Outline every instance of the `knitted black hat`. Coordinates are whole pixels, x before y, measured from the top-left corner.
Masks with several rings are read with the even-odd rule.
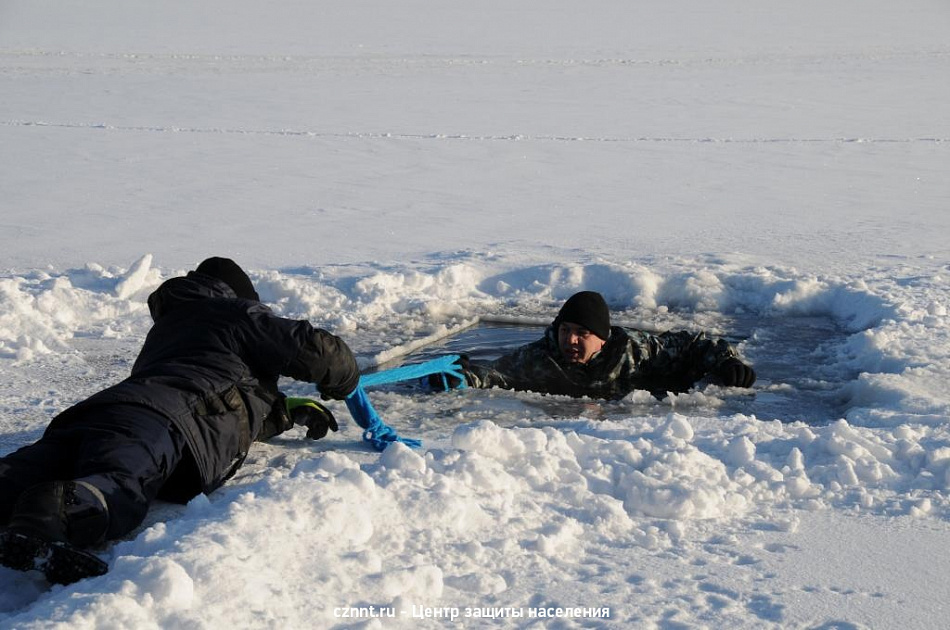
[[[213,277],[223,281],[241,298],[259,301],[259,295],[255,290],[251,281],[243,269],[230,259],[219,257],[211,257],[200,263],[195,271],[199,273]]]
[[[556,330],[563,321],[583,326],[605,341],[610,335],[610,325],[609,308],[601,294],[591,291],[582,291],[571,296],[563,305],[554,323]]]

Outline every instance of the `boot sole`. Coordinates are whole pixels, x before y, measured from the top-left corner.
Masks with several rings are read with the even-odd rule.
[[[48,560],[50,555],[50,544],[41,538],[6,531],[0,534],[0,564],[9,568],[20,571],[41,570]]]
[[[40,570],[49,582],[57,584],[70,584],[88,577],[93,577],[105,574],[109,566],[95,555],[60,542],[49,542],[39,537],[28,534],[7,531],[0,534],[0,564],[19,571]]]

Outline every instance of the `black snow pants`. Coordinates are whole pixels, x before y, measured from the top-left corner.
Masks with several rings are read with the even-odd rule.
[[[117,404],[92,407],[67,422],[50,426],[39,440],[0,459],[0,524],[7,522],[17,498],[24,490],[36,484],[57,481],[84,481],[98,488],[104,495],[109,513],[109,526],[105,538],[112,539],[126,535],[142,523],[150,505],[173,474],[178,478],[184,473],[195,478],[186,487],[197,486],[197,472],[184,470],[194,466],[183,436],[168,419],[155,411],[142,406]],[[173,498],[184,501],[191,496],[179,496]]]

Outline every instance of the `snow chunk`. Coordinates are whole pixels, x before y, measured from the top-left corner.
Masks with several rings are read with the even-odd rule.
[[[128,271],[122,276],[121,276],[116,284],[114,291],[115,296],[120,299],[128,299],[142,288],[150,272],[151,268],[152,258],[151,254],[146,254],[132,265]]]
[[[166,614],[171,611],[188,609],[192,606],[195,592],[194,582],[182,566],[176,562],[167,558],[158,557],[146,558],[136,577],[136,588],[146,606],[160,608]]]
[[[572,519],[547,526],[538,537],[537,548],[541,554],[551,557],[563,557],[572,554],[575,550],[583,536],[584,530],[580,523]]]
[[[736,466],[743,466],[755,461],[756,447],[746,435],[735,437],[728,447],[728,455],[731,462]]]
[[[692,440],[694,436],[694,431],[687,418],[678,414],[670,414],[667,423],[662,431],[663,435],[688,442]]]
[[[452,446],[459,449],[478,453],[494,459],[507,460],[521,456],[526,452],[527,446],[524,437],[513,431],[504,429],[489,421],[481,421],[474,424],[461,426],[452,434]]]
[[[394,442],[387,447],[380,457],[380,464],[392,470],[397,470],[409,473],[420,473],[425,471],[426,467],[425,459],[414,451],[408,446],[400,442]]]

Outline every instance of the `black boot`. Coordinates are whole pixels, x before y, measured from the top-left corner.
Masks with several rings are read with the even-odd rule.
[[[89,576],[100,575],[106,572],[108,566],[96,556],[80,549],[103,542],[108,525],[108,512],[102,493],[89,483],[67,481],[43,484],[30,488],[19,497],[7,526],[0,536],[0,563],[16,570],[42,570],[50,582],[67,584]]]

